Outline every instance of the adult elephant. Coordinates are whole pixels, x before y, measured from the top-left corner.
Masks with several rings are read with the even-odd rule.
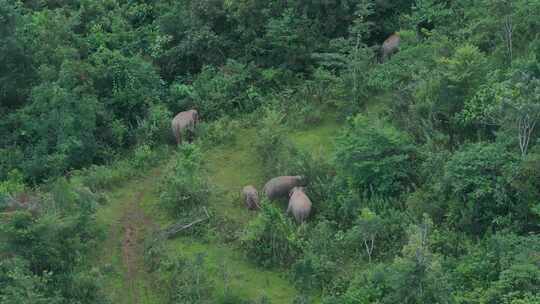
[[[401,40],[399,33],[396,32],[388,37],[383,43],[381,47],[381,61],[383,62],[393,54],[398,51]]]
[[[268,198],[268,199],[273,200],[280,198],[286,197],[291,189],[297,186],[301,186],[305,185],[305,178],[302,176],[281,176],[270,179],[264,186],[263,191]]]
[[[309,216],[311,211],[312,203],[308,196],[306,194],[303,187],[294,187],[289,194],[290,195],[287,213],[292,213],[297,222],[301,223],[305,221]]]
[[[178,113],[173,119],[171,125],[172,131],[175,138],[177,144],[180,144],[182,141],[182,136],[187,132],[185,131],[193,132],[198,122],[199,118],[197,110],[192,109],[190,110]]]

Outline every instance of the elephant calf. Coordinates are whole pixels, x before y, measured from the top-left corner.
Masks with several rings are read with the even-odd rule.
[[[400,37],[399,33],[394,33],[385,40],[382,45],[381,50],[381,57],[382,55],[381,61],[384,62],[389,56],[398,51],[398,50],[400,43]]]
[[[193,109],[187,111],[181,112],[176,115],[172,121],[171,126],[173,134],[176,140],[176,143],[179,144],[182,142],[182,134],[186,131],[193,132],[198,121],[198,112]]]
[[[308,196],[305,193],[303,187],[294,187],[290,192],[289,204],[288,205],[287,213],[292,212],[293,215],[297,222],[301,223],[305,221],[309,216],[311,211],[312,203]]]
[[[286,197],[290,190],[295,187],[304,185],[304,178],[301,176],[280,176],[271,179],[264,185],[263,191],[268,198],[268,199],[273,200],[283,197]]]
[[[260,202],[259,198],[258,193],[255,187],[251,185],[250,185],[243,187],[242,193],[247,209],[252,210],[256,210],[260,208]]]

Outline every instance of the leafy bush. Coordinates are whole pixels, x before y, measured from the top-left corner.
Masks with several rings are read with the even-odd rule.
[[[195,207],[205,205],[208,199],[209,187],[202,171],[202,153],[197,145],[187,144],[182,146],[176,156],[175,162],[168,168],[161,184],[160,193],[160,205],[171,213],[172,215],[177,216],[189,211]]]
[[[4,181],[0,181],[0,204],[2,200],[2,196],[10,194],[18,194],[24,191],[25,187],[22,174],[17,170],[12,170],[12,171],[8,173],[7,180]]]
[[[108,165],[93,165],[82,170],[75,171],[73,174],[74,179],[80,180],[81,183],[95,191],[112,189],[128,179],[130,177],[145,173],[145,171],[153,167],[168,154],[167,148],[162,147],[153,149],[148,145],[144,144],[135,148],[132,155],[124,159],[118,160]]]
[[[293,225],[289,219],[284,216],[282,211],[267,202],[262,204],[262,208],[257,218],[250,222],[246,228],[241,239],[242,244],[242,248],[246,251],[247,255],[251,260],[264,267],[287,266],[293,262],[299,251],[299,245],[294,233]]]
[[[299,289],[306,290],[327,290],[338,273],[340,268],[344,266],[344,262],[348,259],[344,250],[344,236],[343,232],[338,230],[336,223],[325,221],[321,221],[310,231],[308,239],[304,248],[304,255],[294,263],[291,270],[294,281]]]
[[[334,157],[338,173],[342,175],[361,193],[397,196],[406,192],[415,182],[414,166],[415,162],[415,149],[411,140],[407,135],[400,132],[393,127],[376,120],[371,120],[359,114],[349,121],[348,125],[336,142],[336,151]]]
[[[449,202],[448,219],[452,225],[461,230],[476,235],[481,235],[489,228],[516,227],[515,219],[522,219],[527,217],[527,203],[516,201],[509,182],[511,176],[507,174],[516,160],[516,156],[507,152],[499,144],[477,143],[464,146],[461,150],[455,153],[448,162],[445,167],[444,183]],[[527,222],[520,220],[516,223]]]
[[[6,289],[0,288],[0,299],[5,301],[18,299],[23,302],[42,299],[49,299],[54,303],[76,302],[81,303],[103,303],[104,299],[99,291],[98,275],[92,274],[90,280],[84,262],[87,254],[103,236],[101,226],[97,225],[95,218],[98,197],[86,188],[69,183],[64,179],[60,179],[50,186],[50,193],[41,197],[39,213],[33,214],[27,211],[15,211],[4,221],[0,222],[0,233],[3,239],[2,253],[18,257],[22,262],[18,265],[6,265],[12,269],[6,273],[0,273],[0,285],[7,284]],[[27,290],[31,286],[35,286],[34,291]],[[22,285],[27,283],[32,285]]]
[[[153,146],[169,142],[172,137],[171,126],[172,114],[164,105],[152,105],[149,110],[145,119],[139,122],[137,133],[137,142],[140,144],[147,144]]]
[[[202,136],[203,145],[208,147],[212,147],[216,145],[226,144],[230,144],[234,142],[235,138],[235,133],[240,130],[240,125],[239,121],[231,119],[232,118],[226,116],[218,119],[212,122],[203,122],[199,125],[198,129],[198,133]]]
[[[265,108],[263,113],[264,117],[259,122],[256,127],[257,129],[257,135],[254,144],[254,146],[260,159],[264,165],[267,176],[293,174],[289,165],[293,162],[294,156],[297,152],[289,141],[286,134],[287,130],[283,123],[283,120],[285,115],[278,111],[270,108]]]
[[[133,157],[130,161],[132,165],[135,169],[142,169],[147,168],[153,164],[155,163],[155,155],[148,144],[143,144],[141,145],[136,147],[134,151]]]
[[[122,161],[124,162],[119,162],[117,166],[102,166],[94,165],[87,168],[76,173],[78,179],[79,177],[82,183],[90,188],[95,191],[100,190],[104,190],[111,189],[116,186],[130,176],[129,165],[127,161]]]
[[[53,294],[47,287],[51,279],[51,273],[46,273],[41,276],[32,273],[29,268],[27,263],[24,259],[13,257],[15,258],[7,258],[0,262],[0,300],[5,304],[28,303],[43,304],[47,303],[60,304],[62,299],[57,295]]]
[[[160,263],[160,272],[163,276],[159,285],[167,299],[171,303],[211,303],[212,287],[212,282],[207,272],[203,253],[198,255],[193,259],[185,258],[181,256],[173,257],[167,257]]]
[[[253,111],[258,108],[262,101],[258,92],[253,83],[255,77],[252,66],[247,66],[231,59],[224,66],[219,69],[211,66],[205,66],[201,72],[194,80],[192,84],[192,88],[187,90],[192,94],[187,94],[188,100],[184,101],[184,105],[188,105],[196,108],[201,113],[201,117],[208,120],[215,119],[225,115],[235,115],[241,113],[248,113]]]

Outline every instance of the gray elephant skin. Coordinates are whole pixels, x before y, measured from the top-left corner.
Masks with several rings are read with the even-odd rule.
[[[176,115],[172,121],[171,126],[173,134],[178,145],[182,142],[182,136],[188,131],[193,132],[197,123],[198,123],[199,117],[197,110],[192,109],[187,111],[181,112]]]
[[[280,176],[271,179],[264,185],[263,191],[268,198],[268,199],[273,200],[287,197],[291,189],[297,186],[305,186],[305,181],[304,177],[300,176]]]
[[[250,210],[256,210],[260,208],[260,202],[258,193],[255,187],[251,185],[247,185],[249,186],[245,186],[242,190],[242,193],[245,203],[246,208]]]
[[[400,44],[400,37],[399,33],[394,33],[385,40],[382,45],[381,50],[381,54],[382,56],[381,61],[383,62],[390,56],[394,53],[397,52]]]
[[[291,212],[298,223],[304,222],[309,216],[311,211],[312,203],[308,196],[306,195],[303,187],[294,187],[290,192],[289,204],[288,206],[287,213]]]

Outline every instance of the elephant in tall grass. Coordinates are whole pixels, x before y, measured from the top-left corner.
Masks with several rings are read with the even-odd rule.
[[[311,211],[312,203],[308,196],[306,194],[303,187],[295,187],[290,190],[289,197],[290,195],[287,213],[292,213],[297,222],[301,223],[305,221],[309,216]]]
[[[199,116],[197,110],[192,109],[187,111],[181,112],[176,115],[172,121],[171,126],[173,134],[178,145],[182,142],[182,136],[186,134],[187,131],[194,132],[194,131],[199,119]]]
[[[297,186],[301,186],[305,185],[305,178],[302,176],[281,176],[270,179],[264,186],[263,191],[268,198],[268,199],[273,200],[280,198],[286,197],[291,189]]]
[[[260,202],[258,193],[255,187],[251,185],[250,185],[243,187],[242,193],[245,203],[247,209],[252,210],[256,210],[260,208]]]
[[[383,62],[393,54],[398,51],[401,39],[399,33],[396,32],[388,37],[383,43],[381,47],[381,62]]]

